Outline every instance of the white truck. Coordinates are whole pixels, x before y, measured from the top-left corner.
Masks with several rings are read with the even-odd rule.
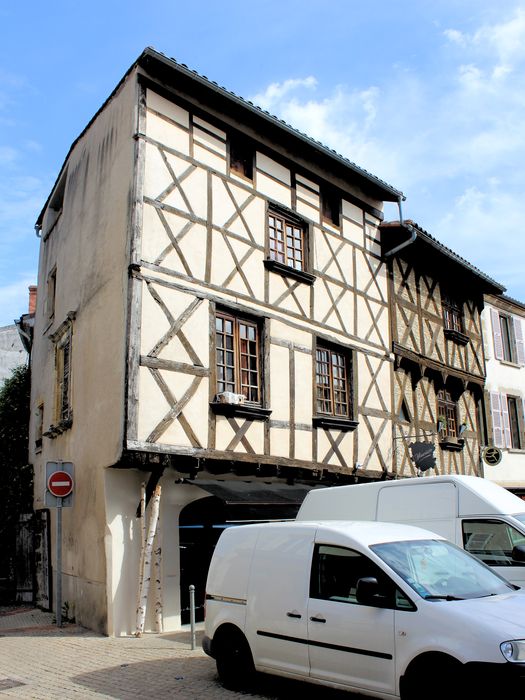
[[[353,520],[382,521],[412,524],[433,531],[468,551],[513,583],[525,588],[525,501],[492,482],[479,477],[455,475],[413,478],[310,490],[298,511],[297,520]]]
[[[439,700],[462,697],[497,698],[503,692],[510,697],[522,697],[525,686],[525,594],[475,558],[436,534],[409,525],[375,522],[302,521],[232,527],[223,532],[214,551],[207,579],[204,650],[215,659],[219,676],[225,686],[236,689],[249,685],[255,670],[391,700]]]

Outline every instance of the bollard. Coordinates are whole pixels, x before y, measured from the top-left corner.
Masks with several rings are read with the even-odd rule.
[[[195,586],[190,584],[189,588],[190,602],[190,614],[191,636],[191,649],[195,651],[196,645],[195,620]]]

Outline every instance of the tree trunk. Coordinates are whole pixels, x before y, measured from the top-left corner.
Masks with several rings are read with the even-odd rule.
[[[157,485],[154,492],[152,500],[150,519],[144,549],[144,555],[141,574],[141,586],[139,604],[137,611],[137,622],[135,635],[139,637],[143,634],[144,628],[148,596],[151,577],[151,572],[153,545],[157,528],[161,491],[161,486]]]

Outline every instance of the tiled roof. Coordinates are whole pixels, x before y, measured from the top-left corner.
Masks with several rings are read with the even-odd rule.
[[[150,56],[164,61],[175,69],[181,71],[190,77],[206,85],[210,88],[237,102],[247,109],[257,114],[319,150],[330,157],[335,159],[353,171],[381,188],[386,190],[396,198],[405,199],[403,193],[371,173],[357,165],[336,151],[295,128],[283,120],[224,87],[214,81],[172,58],[148,46],[137,62],[140,63],[142,58]]]
[[[406,227],[411,227],[416,231],[418,238],[427,243],[455,262],[461,265],[493,287],[499,293],[504,292],[506,288],[502,285],[484,273],[464,258],[443,244],[415,222],[411,220],[404,220],[402,225],[399,221],[383,222],[380,228],[397,227],[401,226]]]

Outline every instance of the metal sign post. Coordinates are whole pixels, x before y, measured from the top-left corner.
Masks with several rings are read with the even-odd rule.
[[[56,553],[56,563],[57,567],[56,584],[56,621],[57,627],[62,627],[62,498],[59,496],[57,506],[57,530]]]
[[[48,507],[57,507],[56,546],[56,622],[58,627],[62,627],[62,513],[63,507],[70,507],[72,504],[72,498],[74,485],[73,478],[73,471],[74,467],[73,463],[67,462],[48,462],[46,465],[46,483],[45,502]]]

